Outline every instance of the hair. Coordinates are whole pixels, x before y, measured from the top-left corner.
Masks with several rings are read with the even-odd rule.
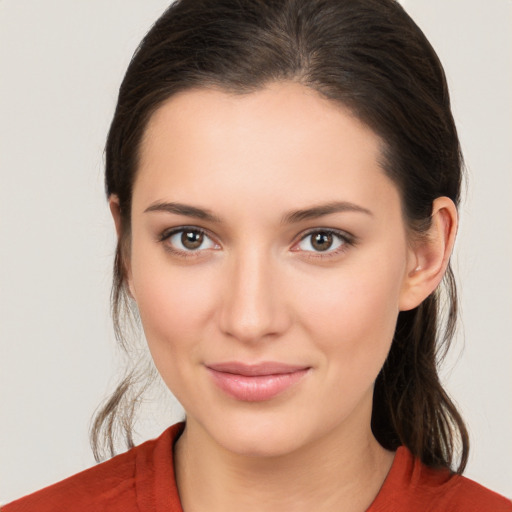
[[[212,88],[235,94],[251,93],[277,81],[296,81],[349,110],[383,140],[382,167],[400,191],[404,216],[411,233],[423,234],[430,225],[433,201],[443,195],[459,203],[463,164],[444,71],[437,55],[421,30],[395,0],[176,0],[149,30],[134,54],[120,88],[118,101],[106,144],[106,194],[119,197],[121,232],[116,252],[112,296],[112,310],[116,335],[124,350],[131,352],[125,340],[123,317],[134,307],[127,291],[124,262],[129,250],[131,201],[141,142],[150,117],[164,102],[179,92],[196,88]],[[469,441],[464,422],[440,382],[438,367],[453,337],[457,315],[456,285],[450,266],[444,277],[445,294],[442,301],[439,288],[413,310],[400,312],[389,355],[375,382],[372,421],[373,433],[382,446],[392,451],[403,444],[426,465],[462,472],[468,459]],[[121,432],[128,448],[133,446],[132,429],[137,406],[149,382],[135,361],[127,375],[96,415],[91,431],[91,442],[98,461],[105,446],[114,455],[114,440]]]

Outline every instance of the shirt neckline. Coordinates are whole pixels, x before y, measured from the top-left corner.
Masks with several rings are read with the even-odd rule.
[[[140,512],[183,512],[176,481],[173,451],[174,445],[185,428],[185,421],[170,426],[154,443],[152,450],[141,450],[137,453],[135,474],[137,503]],[[410,474],[414,471],[415,459],[406,447],[400,446],[396,452],[390,469],[377,495],[365,512],[377,512],[385,509],[390,511],[397,498],[397,490],[408,473]]]

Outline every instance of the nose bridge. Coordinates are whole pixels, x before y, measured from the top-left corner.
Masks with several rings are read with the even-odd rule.
[[[220,319],[222,330],[227,334],[246,342],[257,341],[269,336],[281,333],[286,327],[287,323],[284,298],[277,286],[278,268],[271,254],[260,246],[252,246],[231,255],[226,271],[226,282]]]

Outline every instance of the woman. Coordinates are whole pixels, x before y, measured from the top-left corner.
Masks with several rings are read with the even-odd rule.
[[[511,502],[460,476],[468,456],[468,440],[463,421],[437,379],[436,354],[452,335],[456,312],[455,292],[449,261],[456,231],[461,175],[461,156],[442,67],[422,33],[398,5],[390,1],[186,1],[175,3],[156,23],[140,46],[125,76],[107,143],[106,187],[119,241],[115,264],[114,313],[121,334],[120,312],[136,303],[156,369],[186,410],[186,422],[170,428],[162,436],[75,477],[5,507],[5,511],[26,510],[371,510],[512,510]],[[111,447],[117,424],[124,428],[130,445],[129,379],[122,383],[96,419],[92,440],[99,449],[102,436]],[[441,326],[438,286],[444,277],[448,290],[447,326]]]

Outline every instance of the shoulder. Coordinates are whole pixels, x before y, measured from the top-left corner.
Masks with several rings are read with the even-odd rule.
[[[149,482],[153,481],[155,470],[154,464],[155,452],[168,448],[172,454],[172,439],[176,427],[172,427],[167,430],[157,439],[146,442],[130,450],[111,459],[34,493],[1,507],[1,512],[76,512],[89,511],[99,512],[106,511],[139,512],[140,508],[137,502],[142,499]],[[172,455],[167,458],[172,464]]]
[[[512,512],[512,501],[488,489],[468,478],[455,474],[443,469],[434,469],[426,466],[413,456],[406,447],[400,447],[396,454],[395,459],[389,474],[381,490],[374,503],[367,512],[408,511],[427,512]]]
[[[501,512],[512,512],[512,501],[496,493],[472,480],[460,475],[455,475],[451,477],[451,485],[446,498],[446,509],[451,511],[458,510],[469,512],[482,512],[486,511]]]
[[[133,494],[135,479],[135,463],[136,453],[142,446],[113,458],[107,461],[11,503],[2,508],[2,512],[28,512],[37,511],[41,512],[73,510],[107,510],[113,502],[122,503],[127,511],[131,510],[128,505]]]
[[[50,512],[92,510],[98,511],[107,510],[137,510],[130,507],[130,503],[135,501],[135,463],[138,452],[149,449],[146,443],[91,468],[11,503],[2,508],[2,512]]]

